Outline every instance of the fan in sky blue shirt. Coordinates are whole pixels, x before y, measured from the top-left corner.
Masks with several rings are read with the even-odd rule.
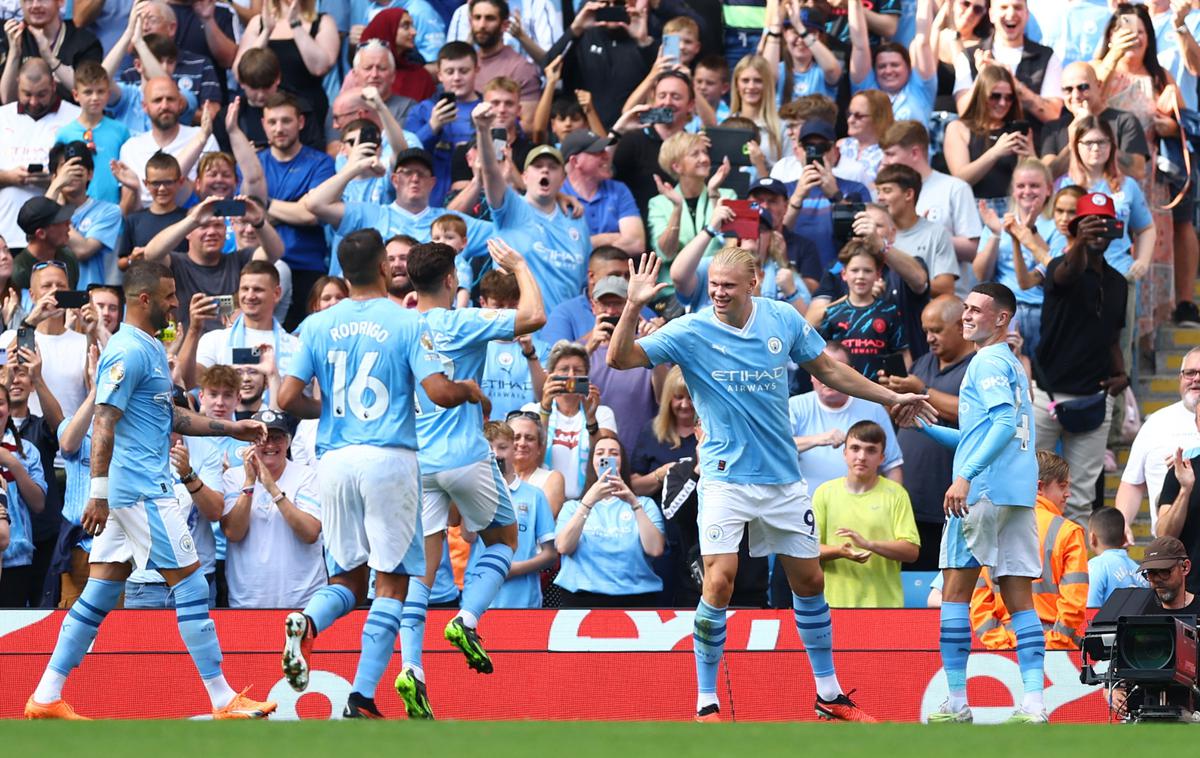
[[[0,557],[0,565],[7,567],[27,566],[31,564],[34,551],[32,539],[32,530],[31,515],[20,493],[15,481],[8,481],[6,487],[7,505],[10,521],[10,541],[7,548]],[[47,489],[41,455],[36,446],[30,441],[22,439],[18,442],[21,446],[20,459],[30,478],[44,493]],[[11,444],[17,444],[15,440]]]
[[[508,484],[511,500],[517,516],[518,534],[518,543],[513,556],[513,563],[530,560],[537,556],[543,544],[553,542],[556,528],[555,520],[546,497],[541,489],[519,479]],[[510,609],[538,608],[542,606],[542,593],[539,572],[532,572],[520,576],[507,578],[488,607]],[[476,541],[473,546],[468,563],[467,574],[471,575],[471,570],[484,553],[481,541]]]
[[[393,203],[383,206],[366,202],[347,202],[344,206],[343,219],[337,230],[338,234],[343,236],[359,229],[368,228],[376,229],[385,241],[395,235],[407,235],[419,240],[430,240],[433,221],[445,214],[457,215],[465,221],[467,228],[467,243],[462,254],[467,260],[487,255],[486,240],[493,235],[493,224],[436,206],[428,206],[416,215]],[[330,275],[341,275],[341,267],[336,255],[332,255],[330,267]]]
[[[455,148],[470,141],[475,135],[475,127],[471,119],[471,112],[480,101],[475,93],[472,100],[458,100],[455,120],[443,125],[436,133],[430,126],[430,116],[442,93],[440,91],[432,97],[415,104],[406,116],[404,127],[415,134],[422,144],[426,146],[433,157],[436,182],[430,200],[431,204],[441,205],[450,189],[452,156]]]
[[[142,84],[116,81],[115,85],[119,94],[118,99],[109,103],[105,109],[106,114],[124,126],[130,134],[141,134],[151,130],[150,120],[144,108],[144,102]],[[198,100],[194,91],[180,89],[185,102],[185,109],[178,121],[184,124],[191,124]]]
[[[75,526],[81,526],[82,515],[90,494],[90,462],[92,435],[92,429],[90,425],[81,442],[79,448],[72,453],[60,450],[65,465],[66,483],[63,500],[62,519]],[[90,553],[93,537],[83,532],[77,546]],[[67,416],[60,424],[56,432],[60,441],[73,416]]]
[[[1127,588],[1144,588],[1148,586],[1141,574],[1138,562],[1131,558],[1125,549],[1110,548],[1088,560],[1088,569],[1089,587],[1087,607],[1092,608],[1101,607],[1116,589]]]
[[[302,349],[295,353],[287,374],[307,384],[315,376],[320,386],[322,408],[318,429],[317,454],[351,445],[417,449],[413,394],[416,384],[428,376],[443,371],[441,358],[434,352],[432,338],[421,316],[382,297],[360,302],[349,298],[302,321],[299,332]]]
[[[823,70],[814,60],[807,71],[793,70],[792,75],[790,100],[795,100],[801,97],[812,95],[822,95],[832,98],[836,97],[836,87],[832,87],[827,84]],[[783,102],[787,85],[785,64],[781,62],[778,67],[776,92],[778,101]]]
[[[534,207],[510,187],[506,187],[502,205],[492,209],[496,233],[510,246],[523,253],[541,290],[545,311],[550,312],[560,303],[578,295],[586,283],[587,264],[591,249],[589,228],[585,219],[571,219],[556,205],[551,214],[545,214]]]
[[[554,583],[571,592],[583,591],[615,596],[641,594],[662,591],[662,581],[654,572],[642,545],[635,514],[628,503],[614,496],[595,502],[585,523],[575,552],[562,556],[560,571]],[[664,522],[660,509],[649,497],[637,497],[648,518],[660,532],[664,531]],[[565,527],[581,504],[579,500],[571,500],[563,504],[556,522],[556,534]]]
[[[334,175],[334,164],[331,156],[303,145],[300,150],[290,161],[282,162],[274,157],[270,148],[259,151],[258,156],[264,172],[270,198],[285,201],[298,201],[309,191]],[[274,226],[284,244],[283,260],[294,270],[309,271],[325,271],[327,251],[323,230],[320,225],[306,226],[295,226],[281,223]]]
[[[94,147],[94,174],[88,188],[89,196],[112,203],[120,203],[120,186],[113,175],[110,166],[110,161],[119,159],[120,148],[131,136],[127,126],[111,118],[104,117],[96,127],[86,127],[76,119],[60,127],[55,139],[59,143],[68,143],[74,141],[82,141]]]
[[[487,355],[479,382],[481,389],[491,402],[490,421],[504,421],[509,413],[533,401],[535,396],[529,362],[524,356],[522,343],[511,340],[492,340],[487,347]],[[538,359],[544,359],[548,354],[551,344],[533,335],[532,342],[535,355]]]
[[[123,413],[115,426],[109,477],[109,506],[113,509],[133,506],[142,499],[149,500],[171,496],[174,478],[170,469],[169,450],[174,411],[172,396],[174,387],[164,345],[138,327],[125,323],[110,339],[100,356],[96,378],[96,405],[110,405]]]
[[[926,80],[921,79],[914,69],[910,74],[905,86],[895,93],[886,93],[892,103],[895,120],[915,120],[923,124],[928,124],[929,118],[933,111],[933,106],[937,93],[937,74]],[[851,86],[855,93],[869,89],[880,89],[873,68],[861,83]]]
[[[653,366],[668,362],[680,365],[699,417],[704,420],[705,438],[700,448],[702,476],[733,483],[784,484],[798,481],[801,477],[788,415],[788,364],[810,362],[821,353],[826,343],[791,305],[756,297],[747,323],[739,330],[719,320],[711,307],[676,319],[638,341]]]
[[[434,349],[441,358],[442,371],[452,380],[480,380],[490,341],[496,339],[514,339],[516,310],[467,308],[453,309],[435,308],[422,314],[433,340]],[[442,408],[431,401],[421,386],[416,387],[416,425],[419,447],[418,460],[423,474],[435,473],[490,459],[490,448],[482,432],[484,420],[482,406],[476,403],[465,403],[453,408]]]
[[[72,225],[80,235],[88,239],[100,241],[101,246],[92,256],[78,261],[80,271],[77,289],[84,290],[94,284],[115,284],[121,281],[115,252],[123,230],[124,218],[117,204],[89,197],[72,213]]]

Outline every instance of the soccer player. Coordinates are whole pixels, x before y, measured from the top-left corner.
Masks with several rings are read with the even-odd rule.
[[[173,405],[171,374],[163,344],[154,336],[167,325],[178,303],[172,271],[155,261],[131,264],[125,275],[126,315],[124,324],[108,341],[97,368],[91,463],[90,496],[81,520],[84,533],[93,536],[89,578],[80,597],[65,617],[55,649],[44,675],[25,707],[25,718],[83,720],[60,696],[69,673],[81,662],[105,617],[116,605],[132,566],[159,571],[173,591],[180,633],[209,694],[215,719],[262,719],[277,709],[274,702],[257,702],[231,689],[221,671],[222,656],[214,625],[208,614],[209,587],[202,573],[188,525],[189,504],[185,509],[174,496],[169,454],[171,431],[190,436],[231,436],[251,443],[265,438],[265,427],[259,421],[218,421]]]
[[[391,271],[382,238],[375,229],[352,232],[341,240],[337,253],[351,296],[305,320],[300,329],[301,349],[295,353],[280,391],[281,408],[301,418],[319,418],[317,445],[322,517],[330,584],[318,590],[302,611],[288,614],[282,663],[287,682],[299,692],[308,686],[313,638],[367,597],[368,567],[376,572],[375,597],[362,631],[362,650],[344,718],[382,718],[374,702],[374,692],[392,654],[401,621],[410,575],[424,576],[425,562],[420,524],[420,486],[413,396],[417,383],[432,402],[445,408],[482,401],[483,395],[474,381],[451,382],[421,316],[390,301],[387,289]],[[320,388],[319,401],[303,393],[314,376]]]
[[[460,612],[446,625],[443,636],[465,655],[469,667],[488,675],[494,668],[476,630],[479,620],[506,579],[518,541],[517,522],[510,496],[483,432],[485,416],[480,406],[470,404],[442,410],[418,387],[416,398],[416,414],[426,566],[423,578],[410,580],[400,630],[404,667],[394,683],[410,718],[434,718],[425,687],[422,652],[427,606],[441,560],[451,501],[457,506],[464,528],[480,535],[483,554],[467,573]],[[511,340],[541,328],[546,321],[539,289],[523,256],[495,237],[486,243],[497,268],[516,276],[520,296],[515,310],[453,308],[459,284],[455,264],[456,250],[448,244],[430,243],[413,246],[408,259],[408,275],[417,294],[417,311],[423,314],[447,374],[476,381],[480,380],[491,339]]]
[[[944,576],[940,631],[940,646],[950,697],[928,719],[930,723],[970,722],[974,719],[967,703],[967,664],[971,641],[969,605],[982,566],[988,566],[1010,611],[1017,642],[1017,657],[1024,687],[1023,702],[1008,721],[1015,723],[1046,723],[1043,701],[1045,640],[1042,625],[1033,604],[1032,579],[1042,574],[1035,506],[1038,472],[1029,382],[1025,372],[1005,340],[1017,305],[1013,293],[1005,285],[981,282],[967,296],[962,318],[964,338],[977,344],[977,352],[964,377],[959,396],[959,430],[922,424],[924,432],[955,451],[953,481],[944,498],[944,510],[948,518],[942,540],[940,561]]]
[[[909,421],[915,414],[933,420],[934,412],[924,396],[892,392],[822,352],[825,343],[790,304],[751,296],[757,284],[755,255],[746,249],[726,247],[714,256],[709,272],[708,290],[713,306],[675,320],[634,342],[640,309],[654,300],[666,284],[656,283],[660,260],[645,255],[631,278],[627,302],[610,341],[607,360],[613,368],[648,367],[670,361],[681,366],[706,434],[700,449],[701,547],[704,563],[702,599],[695,615],[694,644],[698,680],[697,721],[720,721],[716,682],[726,634],[726,611],[737,571],[738,547],[748,524],[751,556],[777,554],[791,585],[796,624],[816,677],[816,713],[822,718],[853,721],[874,721],[842,691],[833,666],[830,612],[824,597],[815,520],[805,483],[801,476],[788,421],[788,363],[793,360],[825,384],[852,395],[898,408],[898,417]]]

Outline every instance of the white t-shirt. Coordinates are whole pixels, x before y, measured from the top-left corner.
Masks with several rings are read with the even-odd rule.
[[[945,228],[949,235],[977,239],[981,236],[983,227],[971,186],[962,180],[938,171],[934,171],[923,182],[916,208],[918,215]],[[955,289],[960,298],[965,298],[976,282],[970,262],[956,262],[958,277]]]
[[[1195,415],[1180,401],[1154,412],[1146,418],[1131,447],[1128,462],[1122,474],[1121,481],[1129,484],[1146,486],[1150,505],[1152,533],[1157,524],[1157,503],[1168,469],[1166,461],[1178,449],[1188,450],[1200,446],[1200,431],[1196,429]]]
[[[87,347],[87,336],[68,329],[62,335],[53,335],[35,332],[35,342],[43,360],[42,375],[48,388],[58,401],[65,417],[73,415],[87,395],[86,381]],[[0,335],[0,348],[6,349],[16,340],[16,331],[11,329]],[[39,399],[34,391],[29,398],[30,412],[36,415],[43,415]]]
[[[217,364],[232,365],[232,347],[257,347],[264,344],[275,346],[276,333],[270,330],[251,329],[247,327],[244,331],[244,339],[237,345],[231,339],[233,332],[232,328],[211,331],[202,335],[197,346],[196,363],[206,368]],[[295,336],[280,328],[278,332],[279,343],[276,347],[276,364],[279,375],[284,376],[289,365],[291,357],[300,347],[300,342]]]
[[[290,450],[293,462],[313,467],[315,468],[319,460],[316,451],[316,443],[319,419],[302,419],[298,424],[292,439]]]
[[[1056,51],[1048,60],[1039,95],[1043,98],[1062,98],[1061,86],[1062,58]],[[971,89],[974,83],[969,61],[966,57],[967,52],[956,55],[954,67],[955,75],[953,92],[956,97],[963,91]],[[1011,48],[996,46],[991,52],[996,62],[1015,76],[1017,68],[1021,60],[1024,48]]]
[[[770,177],[786,183],[791,183],[798,182],[803,173],[804,163],[792,153],[784,156],[771,167],[770,173]]]
[[[907,230],[897,230],[894,247],[924,262],[931,282],[937,276],[948,274],[957,278],[959,274],[959,267],[948,232],[939,224],[918,217],[916,223]]]
[[[251,500],[249,530],[240,542],[228,541],[226,556],[226,571],[230,606],[236,608],[301,608],[316,591],[328,582],[323,552],[323,541],[320,537],[311,545],[300,541],[261,482],[257,482]],[[278,488],[298,509],[319,519],[321,514],[316,473],[311,467],[291,461],[277,481]],[[240,494],[245,475],[242,466],[225,472],[225,515],[231,512]]]
[[[48,168],[48,155],[59,129],[79,116],[81,112],[79,106],[63,101],[56,112],[49,113],[36,121],[27,115],[18,112],[16,101],[0,107],[0,170],[8,170],[39,163]],[[0,188],[0,232],[10,248],[22,248],[26,246],[26,235],[17,224],[17,214],[24,203],[29,199],[43,194],[44,189],[31,185],[27,187],[13,186]]]
[[[161,151],[177,157],[200,128],[181,124],[174,140],[161,148],[154,138],[153,130],[128,139],[122,146],[119,153],[120,161],[133,170],[139,179],[141,202],[144,207],[149,207],[151,200],[150,194],[144,184],[145,168],[148,161],[154,154]],[[210,134],[201,153],[215,152],[220,149],[215,139]],[[188,179],[194,181],[197,175],[197,167],[195,163],[187,174]]]
[[[586,414],[581,406],[579,412],[570,417],[559,414],[556,405],[549,419],[547,432],[551,455],[551,469],[563,474],[565,482],[565,496],[568,500],[582,497],[582,484],[586,477],[586,469],[581,470],[580,451],[580,436],[585,427]],[[600,428],[616,434],[618,430],[613,412],[608,406],[600,405],[596,411],[596,420]],[[526,411],[540,412],[539,403],[531,402],[521,408]]]

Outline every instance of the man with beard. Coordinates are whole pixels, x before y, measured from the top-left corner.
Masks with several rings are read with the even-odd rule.
[[[516,81],[520,86],[521,122],[530,125],[541,93],[541,81],[538,69],[519,53],[504,42],[504,29],[509,20],[510,12],[507,0],[473,0],[469,5],[471,37],[478,50],[478,81],[489,82],[498,77],[503,77]]]
[[[148,79],[143,86],[143,105],[150,120],[151,130],[128,140],[121,146],[119,162],[131,170],[138,180],[140,203],[144,206],[151,202],[151,195],[141,179],[146,175],[146,165],[155,153],[162,152],[173,155],[179,162],[182,174],[191,182],[195,180],[197,160],[202,153],[214,152],[219,149],[215,139],[201,127],[181,125],[179,118],[185,107],[185,102],[176,84],[168,76]]]
[[[365,228],[374,228],[385,240],[401,234],[420,240],[430,240],[433,221],[451,211],[430,204],[430,198],[436,182],[433,157],[423,148],[410,148],[399,153],[392,168],[391,180],[396,192],[395,202],[385,206],[364,202],[344,202],[342,198],[346,186],[354,179],[369,174],[380,175],[387,170],[374,153],[374,146],[366,143],[354,146],[343,169],[302,197],[301,204],[319,220],[331,225],[340,236]],[[492,235],[492,224],[457,213],[462,217],[467,227],[467,245],[462,254],[468,259],[487,255],[486,239]],[[340,263],[335,255],[330,266],[330,275],[341,275]]]
[[[387,287],[389,299],[405,307],[415,307],[415,300],[408,296],[415,291],[407,274],[407,262],[409,253],[413,246],[419,244],[419,240],[407,235],[396,235],[387,240],[385,247],[386,251],[386,261],[389,269]]]
[[[317,218],[305,210],[299,201],[307,192],[334,175],[333,160],[327,155],[301,143],[299,137],[304,121],[299,104],[291,94],[278,92],[269,97],[263,109],[263,124],[270,146],[257,154],[267,180],[268,210],[285,245],[284,261],[292,271],[294,296],[284,323],[290,332],[304,317],[308,293],[314,284],[328,269],[324,234]]]
[[[27,200],[43,193],[51,177],[43,170],[58,130],[78,117],[81,111],[77,106],[64,102],[57,96],[48,65],[38,57],[23,63],[18,79],[16,100],[0,107],[0,234],[13,249],[26,246],[26,235],[17,223],[17,212]],[[30,166],[40,169],[31,172]]]

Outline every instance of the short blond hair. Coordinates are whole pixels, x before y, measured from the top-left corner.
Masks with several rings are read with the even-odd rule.
[[[725,267],[733,269],[744,268],[752,278],[757,278],[759,266],[756,254],[752,251],[745,248],[734,246],[726,246],[719,250],[714,256],[710,264],[710,268]]]
[[[685,132],[681,132],[668,138],[660,148],[658,161],[660,168],[673,179],[678,179],[678,174],[672,166],[678,162],[697,145],[704,144],[705,139],[702,135]]]

